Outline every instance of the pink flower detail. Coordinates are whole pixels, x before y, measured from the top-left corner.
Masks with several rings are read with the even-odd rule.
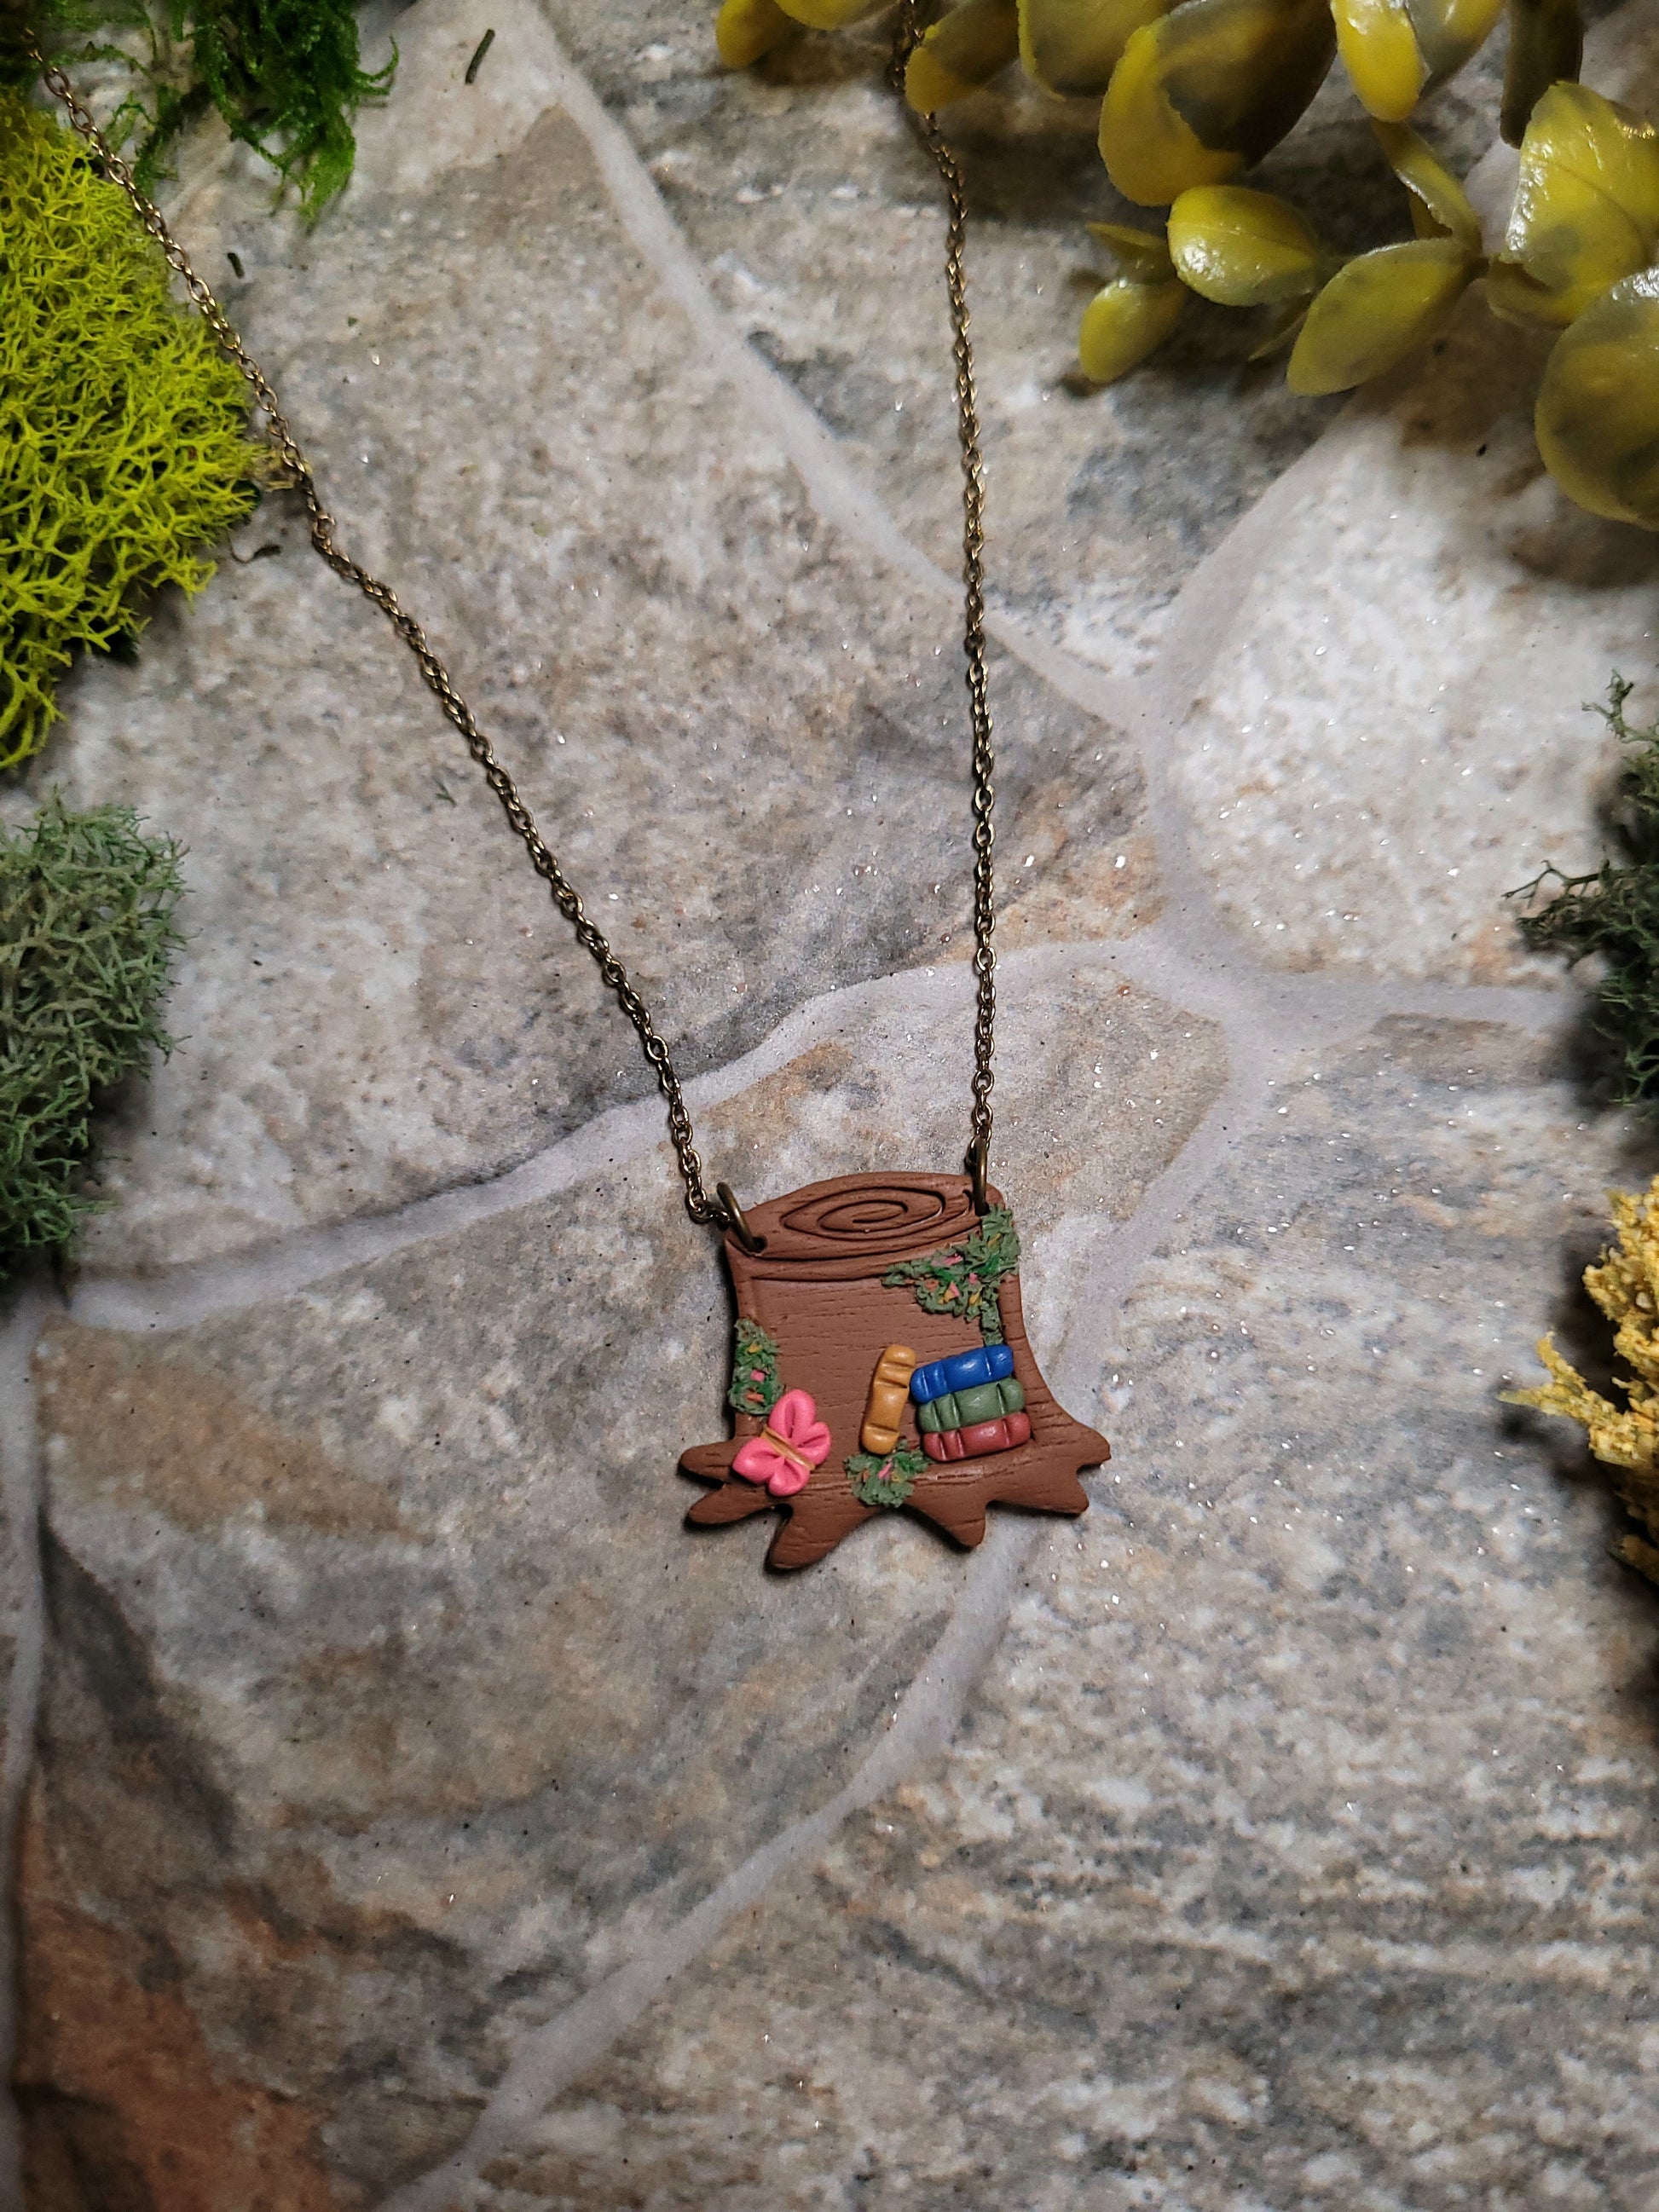
[[[732,1471],[745,1480],[764,1485],[771,1496],[782,1498],[798,1493],[830,1451],[830,1431],[817,1418],[814,1399],[804,1390],[794,1389],[786,1392],[773,1408],[760,1435],[744,1441],[732,1459]]]

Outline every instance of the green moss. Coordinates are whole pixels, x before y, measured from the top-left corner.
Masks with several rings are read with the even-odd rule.
[[[1605,705],[1586,708],[1601,715],[1626,750],[1614,829],[1622,851],[1591,874],[1567,878],[1551,866],[1512,896],[1532,898],[1551,879],[1561,887],[1547,903],[1521,919],[1522,933],[1532,949],[1563,952],[1571,963],[1593,955],[1603,963],[1591,1017],[1593,1028],[1611,1056],[1613,1094],[1622,1102],[1659,1100],[1659,726],[1632,729],[1624,711],[1634,686],[1615,675]]]
[[[888,1286],[909,1286],[925,1311],[964,1318],[977,1326],[986,1344],[1001,1342],[1002,1330],[998,1293],[1002,1278],[1018,1269],[1020,1245],[1010,1209],[997,1206],[988,1211],[979,1226],[959,1243],[895,1266],[882,1279]]]
[[[118,191],[95,176],[70,136],[11,94],[0,91],[0,769],[39,749],[55,715],[54,691],[77,646],[106,648],[141,627],[143,599],[169,582],[194,592],[213,572],[200,551],[249,513],[267,459],[248,435],[246,386],[203,324],[172,301],[165,264]]]
[[[924,1455],[901,1445],[883,1459],[862,1451],[848,1455],[843,1462],[855,1497],[867,1506],[896,1508],[906,1503],[917,1479],[928,1465]]]
[[[29,1248],[62,1248],[96,1200],[84,1190],[92,1111],[99,1094],[143,1062],[152,1048],[170,1048],[155,1015],[173,951],[180,941],[173,921],[183,888],[176,846],[142,837],[131,811],[116,806],[72,815],[55,799],[21,832],[0,832],[0,1270]]]
[[[779,1371],[779,1346],[763,1326],[747,1316],[738,1316],[734,1323],[732,1379],[728,1392],[728,1404],[738,1413],[764,1419],[782,1394],[783,1388]]]
[[[303,210],[313,218],[349,179],[356,155],[352,118],[362,101],[384,96],[392,81],[396,58],[375,73],[362,70],[356,14],[350,0],[35,0],[33,26],[44,51],[64,64],[88,58],[114,59],[134,71],[135,89],[114,118],[113,133],[119,144],[135,146],[136,174],[146,190],[161,172],[183,128],[212,106],[235,137],[257,149],[298,191]]]

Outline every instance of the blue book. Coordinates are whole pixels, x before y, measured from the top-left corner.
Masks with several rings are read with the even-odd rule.
[[[920,1406],[948,1394],[1006,1380],[1013,1374],[1013,1353],[1005,1343],[974,1348],[918,1367],[912,1376],[910,1389],[913,1400]]]

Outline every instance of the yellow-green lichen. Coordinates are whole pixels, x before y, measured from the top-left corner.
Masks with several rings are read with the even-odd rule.
[[[248,434],[246,386],[203,324],[173,301],[165,264],[117,190],[95,174],[74,139],[14,94],[0,92],[0,769],[39,750],[56,714],[54,692],[77,647],[108,647],[140,628],[143,599],[167,583],[193,593],[213,572],[203,552],[249,512],[266,461]]]

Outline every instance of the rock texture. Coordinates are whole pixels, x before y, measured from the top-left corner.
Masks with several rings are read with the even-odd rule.
[[[1492,1415],[1490,1386],[1527,1352],[1514,1308],[1537,1253],[1595,1235],[1597,1194],[1573,1188],[1579,1117],[1529,1056],[1480,1027],[1407,1023],[1297,1073],[1286,1115],[1212,1185],[1206,1215],[1150,1273],[1109,1336],[1124,1475],[1080,1528],[1048,1537],[1031,1553],[1007,1633],[950,1759],[852,1820],[819,1863],[742,1924],[464,2201],[498,2208],[657,2207],[1009,2203],[1028,2207],[1500,2205],[1645,2206],[1659,2138],[1644,1869],[1652,1729],[1652,1604],[1606,1559],[1606,1499]]]
[[[240,240],[247,276],[224,299],[301,429],[352,547],[418,613],[693,1073],[750,1048],[805,996],[963,952],[964,711],[955,594],[922,592],[815,512],[776,435],[699,344],[684,310],[636,252],[584,138],[542,80],[539,104],[509,86],[491,131],[446,146],[441,109],[465,95],[459,18],[413,37],[398,105],[366,119],[360,185],[313,236],[271,222],[249,180],[216,170],[183,197],[178,221],[216,281],[216,240]],[[386,623],[314,560],[289,506],[270,502],[198,605],[161,609],[135,668],[88,668],[68,700],[76,738],[37,764],[30,788],[128,800],[187,845],[191,934],[172,1018],[191,1048],[163,1068],[116,1146],[110,1188],[124,1201],[88,1243],[100,1266],[153,1267],[228,1252],[513,1165],[609,1104],[654,1089],[601,988]],[[1007,941],[1111,936],[1151,914],[1139,769],[1120,734],[1000,659],[1005,823],[1024,841],[1007,876]],[[501,68],[556,67],[556,51],[526,7]],[[418,169],[399,150],[428,105],[440,114]]]
[[[1652,548],[1562,507],[1529,453],[1526,349],[1473,302],[1437,353],[1346,408],[1294,405],[1225,319],[1198,316],[1164,364],[1099,395],[1069,377],[1085,220],[1113,212],[1082,114],[999,91],[962,112],[992,502],[1002,965],[995,1175],[1018,1212],[1026,1326],[1055,1395],[1113,1443],[1080,1523],[1002,1515],[973,1554],[889,1514],[795,1577],[764,1572],[769,1518],[688,1533],[681,1447],[721,1432],[732,1312],[710,1237],[684,1218],[649,1072],[382,622],[312,561],[283,502],[268,502],[201,602],[159,609],[137,665],[82,667],[52,751],[3,804],[125,797],[188,844],[193,928],[171,1016],[180,1048],[107,1117],[110,1206],[64,1282],[13,1294],[0,1363],[15,1675],[7,1788],[22,1801],[15,2084],[28,2212],[944,2212],[1645,2210],[1659,2137],[1650,1917],[1655,1599],[1607,1557],[1616,1513],[1595,1469],[1497,1400],[1546,1327],[1605,1361],[1572,1282],[1601,1237],[1606,1188],[1653,1173],[1651,1133],[1585,1103],[1573,989],[1520,952],[1501,894],[1544,862],[1588,860],[1613,763],[1578,702],[1650,662]],[[365,125],[358,180],[313,233],[267,213],[264,179],[210,134],[191,144],[169,205],[225,299],[301,424],[346,535],[427,623],[672,1041],[707,1169],[754,1200],[861,1170],[957,1168],[971,1030],[956,532],[936,186],[878,82],[883,24],[723,76],[704,8],[425,0],[398,15],[398,89]],[[1386,233],[1398,198],[1338,83],[1269,179],[1320,200],[1337,236]],[[1430,118],[1460,163],[1486,143],[1496,77],[1486,69]],[[1638,90],[1659,67],[1651,27],[1626,9],[1601,46]]]

